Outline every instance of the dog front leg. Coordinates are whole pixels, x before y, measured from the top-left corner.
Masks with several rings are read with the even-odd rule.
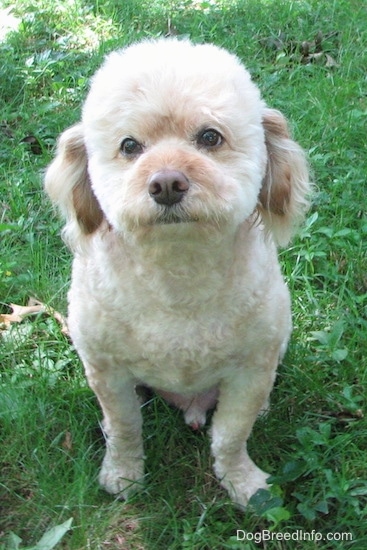
[[[246,506],[251,496],[259,489],[268,487],[266,481],[269,475],[256,466],[247,453],[247,441],[257,417],[261,411],[269,396],[274,381],[274,372],[257,372],[251,369],[251,371],[245,371],[221,384],[217,409],[213,417],[212,430],[212,453],[214,457],[214,470],[222,486],[228,491],[231,498],[235,503],[242,507]]]
[[[106,451],[99,477],[100,485],[108,492],[125,499],[133,492],[138,489],[144,474],[144,458],[142,436],[142,419],[139,401],[135,391],[134,381],[130,379],[127,380],[116,376],[107,376],[105,371],[101,377],[101,372],[90,368],[86,368],[89,383],[97,397],[103,412],[103,429],[106,441]]]

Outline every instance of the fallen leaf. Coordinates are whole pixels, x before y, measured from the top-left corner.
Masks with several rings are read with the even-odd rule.
[[[63,315],[54,309],[46,305],[34,298],[30,298],[28,304],[29,307],[35,307],[39,306],[41,309],[40,311],[44,312],[55,319],[59,323],[61,327],[61,332],[68,336],[69,332],[66,321]]]
[[[303,40],[287,37],[286,33],[280,33],[277,37],[272,36],[260,39],[260,43],[265,49],[277,51],[277,60],[282,60],[283,65],[285,59],[288,64],[300,63],[307,65],[313,63],[321,64],[328,68],[333,68],[339,66],[333,57],[327,52],[336,51],[339,46],[338,39],[339,35],[338,31],[333,31],[326,34],[324,34],[320,29],[312,40]]]
[[[70,431],[66,431],[64,441],[62,442],[62,446],[65,450],[70,451],[72,451],[73,447],[72,436]]]
[[[304,63],[313,62],[322,62],[325,56],[324,52],[321,51],[321,52],[312,53],[310,54],[302,60]]]
[[[319,30],[316,35],[315,38],[315,46],[316,52],[321,51],[322,51],[322,43],[324,39],[324,38],[323,34],[321,30]]]
[[[27,316],[44,313],[54,318],[61,326],[61,332],[68,336],[69,334],[65,318],[57,311],[34,298],[30,298],[27,306],[23,306],[16,304],[9,304],[12,311],[10,314],[0,314],[0,327],[7,329],[14,323],[21,323]]]
[[[4,135],[9,138],[13,138],[14,136],[12,131],[10,127],[6,122],[2,122],[0,125],[0,132]]]
[[[0,314],[0,320],[1,324],[5,324],[6,327],[10,326],[13,323],[19,323],[23,321],[24,317],[34,314],[39,313],[42,309],[40,305],[36,305],[22,306],[15,304],[10,304],[10,308],[12,309],[12,313],[8,314]]]
[[[325,66],[328,67],[338,67],[338,63],[328,54],[327,53],[325,54],[326,60]]]
[[[343,410],[335,411],[324,411],[321,413],[328,417],[336,418],[339,422],[348,423],[351,421],[356,420],[360,420],[364,418],[364,414],[362,409],[358,409],[354,411],[345,410],[341,409]]]
[[[21,140],[22,143],[26,143],[29,147],[31,152],[36,155],[41,155],[42,153],[42,147],[41,143],[35,136],[31,135],[27,136]]]

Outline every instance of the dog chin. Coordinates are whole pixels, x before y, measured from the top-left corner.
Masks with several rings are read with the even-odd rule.
[[[156,216],[151,225],[167,225],[189,223],[198,222],[200,218],[189,215],[189,213],[181,211],[170,209],[172,208],[167,208]]]

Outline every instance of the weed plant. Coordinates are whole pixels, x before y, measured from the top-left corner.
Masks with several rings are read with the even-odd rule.
[[[367,545],[366,405],[367,365],[367,268],[366,261],[367,87],[367,7],[361,0],[125,0],[1,0],[0,5],[0,149],[1,220],[0,297],[2,312],[7,313],[9,303],[25,304],[31,295],[65,314],[71,255],[60,239],[61,221],[56,217],[42,190],[42,174],[51,157],[58,134],[79,119],[81,104],[87,93],[89,79],[108,51],[140,39],[171,34],[202,42],[210,41],[236,52],[248,67],[269,104],[283,111],[291,121],[294,135],[308,153],[316,186],[309,217],[292,245],[281,252],[282,267],[293,297],[294,334],[273,392],[271,413],[258,420],[250,441],[251,453],[262,468],[273,473],[272,492],[259,492],[244,513],[234,508],[212,474],[207,430],[194,434],[185,426],[181,415],[154,396],[143,406],[147,469],[145,489],[128,502],[120,502],[98,489],[97,477],[104,446],[99,426],[100,412],[73,348],[55,320],[42,314],[0,331],[0,420],[1,424],[0,549],[32,547],[47,530],[73,517],[73,525],[58,547],[69,550],[96,549],[242,550],[267,549],[364,549]],[[17,547],[9,533],[14,532],[24,541]],[[259,540],[265,532],[269,540]]]

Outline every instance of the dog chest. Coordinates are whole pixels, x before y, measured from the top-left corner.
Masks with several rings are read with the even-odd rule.
[[[280,295],[277,306],[278,313],[282,313],[274,323],[274,314],[266,310],[275,307],[274,299],[263,303],[263,294],[255,292],[249,297],[245,292],[242,297],[236,294],[217,298],[205,304],[166,308],[161,307],[143,294],[138,301],[132,293],[115,298],[107,310],[103,309],[105,302],[99,298],[83,299],[84,309],[80,308],[74,300],[75,294],[71,291],[70,322],[72,337],[79,352],[95,363],[109,364],[109,368],[127,370],[138,380],[151,386],[174,391],[177,387],[197,391],[216,383],[225,370],[244,365],[249,354],[262,353],[268,347],[277,346],[287,338],[289,330],[289,314],[287,310],[287,295]],[[91,332],[90,319],[96,319],[97,323]]]

